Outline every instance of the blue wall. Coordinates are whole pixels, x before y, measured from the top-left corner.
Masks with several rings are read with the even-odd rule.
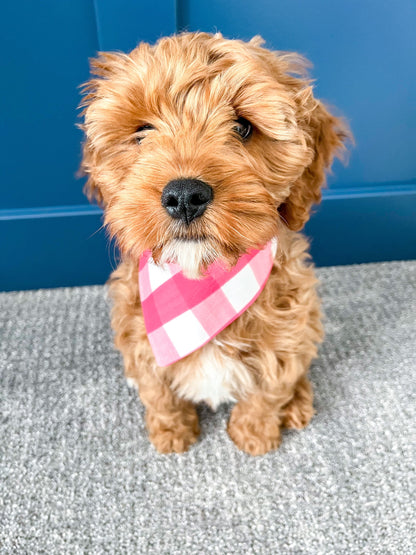
[[[99,208],[89,206],[82,194],[82,180],[74,178],[80,159],[81,133],[75,127],[79,96],[78,85],[88,78],[88,59],[99,50],[130,50],[140,40],[151,41],[181,29],[213,31],[220,30],[225,36],[246,39],[261,33],[270,48],[297,50],[313,61],[317,95],[336,107],[348,117],[357,142],[346,168],[337,162],[322,203],[305,230],[312,239],[312,253],[318,265],[416,258],[416,152],[414,139],[416,84],[416,3],[412,0],[381,2],[377,0],[309,0],[259,0],[255,3],[241,0],[188,0],[148,2],[133,0],[44,0],[39,3],[7,0],[3,3],[0,24],[0,43],[2,54],[0,123],[1,161],[0,231],[1,235],[0,289],[18,289],[104,283],[114,263],[113,247],[107,245]]]

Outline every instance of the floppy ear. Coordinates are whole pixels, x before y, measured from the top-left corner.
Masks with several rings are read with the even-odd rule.
[[[84,119],[84,123],[78,126],[85,134],[85,140],[83,146],[83,156],[78,175],[89,177],[84,187],[84,192],[90,201],[94,201],[102,206],[106,205],[99,183],[98,174],[100,142],[98,139],[102,133],[97,122],[102,119],[102,113],[106,111],[106,107],[109,103],[105,96],[111,89],[110,79],[116,75],[123,67],[128,56],[122,53],[100,52],[98,57],[90,60],[91,79],[81,86],[83,97],[79,107],[84,109],[81,114]],[[99,105],[103,104],[104,109]]]
[[[321,189],[325,182],[325,171],[330,169],[334,157],[340,157],[345,149],[345,141],[352,138],[347,124],[340,119],[330,114],[323,104],[312,97],[310,101],[314,102],[315,106],[311,112],[306,127],[308,142],[314,153],[312,162],[304,171],[300,178],[293,184],[289,197],[279,208],[279,212],[289,228],[295,231],[301,230],[309,218],[312,204],[321,202]]]
[[[95,164],[94,157],[95,159],[94,151],[91,146],[91,141],[87,138],[83,144],[82,155],[82,160],[78,175],[88,177],[87,181],[84,186],[83,191],[90,202],[96,202],[99,206],[104,207],[104,201],[102,193],[97,181],[93,178]]]
[[[308,68],[312,65],[309,61],[299,54],[288,52],[271,52],[261,47],[263,40],[259,37],[255,37],[250,41],[249,46],[256,56],[262,59],[277,82],[285,87],[291,98],[290,107],[294,114],[294,119],[293,123],[299,133],[297,143],[299,147],[299,138],[305,150],[305,157],[311,161],[305,168],[300,177],[292,184],[289,195],[279,208],[279,213],[289,228],[295,231],[301,230],[309,218],[312,204],[321,202],[321,189],[325,182],[325,171],[330,169],[334,157],[341,158],[344,151],[346,140],[353,140],[347,124],[343,120],[332,115],[324,105],[313,97],[311,82],[308,77]]]

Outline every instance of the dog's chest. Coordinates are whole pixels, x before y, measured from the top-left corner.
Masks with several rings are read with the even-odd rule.
[[[197,364],[185,372],[181,372],[176,375],[172,385],[177,394],[181,397],[196,403],[204,401],[214,410],[223,402],[234,402],[248,393],[253,386],[253,380],[251,374],[247,368],[241,361],[225,355],[215,343],[212,342],[200,349]]]

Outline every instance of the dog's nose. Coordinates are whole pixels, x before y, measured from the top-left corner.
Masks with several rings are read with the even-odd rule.
[[[161,202],[164,207],[171,217],[182,220],[185,224],[189,225],[192,221],[203,214],[208,205],[213,200],[213,191],[210,185],[198,179],[185,178],[169,181],[162,193]]]

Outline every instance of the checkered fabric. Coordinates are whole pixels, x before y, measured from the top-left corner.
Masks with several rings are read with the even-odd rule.
[[[151,256],[151,251],[144,252],[139,262],[139,285],[141,301],[148,338],[158,365],[167,366],[183,358],[207,343],[237,318],[254,302],[261,292],[270,274],[277,245],[276,240],[272,240],[261,250],[254,249],[243,255],[231,270],[226,270],[218,261],[210,265],[204,278],[196,280],[186,278],[177,264],[156,265]]]

